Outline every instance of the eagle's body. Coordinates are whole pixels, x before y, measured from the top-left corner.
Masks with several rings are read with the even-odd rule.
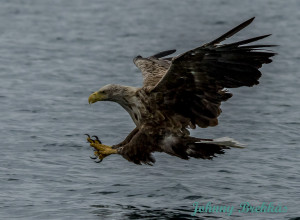
[[[142,72],[144,80],[141,88],[111,84],[103,87],[89,97],[89,104],[98,101],[113,101],[119,103],[129,114],[134,122],[136,127],[123,142],[110,148],[97,140],[87,139],[96,150],[95,155],[101,159],[112,153],[120,154],[128,160],[137,164],[145,163],[150,164],[155,161],[151,154],[156,151],[163,152],[185,159],[190,157],[210,159],[217,154],[222,154],[224,149],[231,147],[239,147],[233,139],[221,139],[213,140],[190,137],[188,129],[193,129],[197,126],[204,128],[210,126],[216,126],[221,112],[220,105],[233,95],[224,88],[236,88],[242,86],[252,86],[257,84],[261,74],[258,69],[265,63],[270,63],[274,53],[261,49],[272,45],[245,45],[264,38],[270,35],[262,36],[230,44],[221,45],[220,42],[231,36],[250,24],[254,18],[252,18],[213,41],[209,43],[174,57],[163,58],[174,53],[175,50],[164,51],[147,58],[138,56],[133,60],[135,64]]]

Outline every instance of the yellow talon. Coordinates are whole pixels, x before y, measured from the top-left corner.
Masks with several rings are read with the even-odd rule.
[[[91,139],[88,135],[87,141],[91,144],[89,145],[95,149],[94,155],[100,159],[100,161],[104,159],[106,157],[112,154],[117,154],[117,149],[114,149],[107,145],[102,144],[97,137],[95,140]]]

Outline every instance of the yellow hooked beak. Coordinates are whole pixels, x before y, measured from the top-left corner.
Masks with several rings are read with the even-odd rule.
[[[89,104],[92,104],[98,101],[100,101],[104,99],[105,98],[104,95],[98,92],[95,92],[91,94],[88,99]]]

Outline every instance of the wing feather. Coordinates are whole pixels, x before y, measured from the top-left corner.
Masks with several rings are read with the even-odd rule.
[[[243,86],[252,86],[258,84],[262,73],[258,70],[264,64],[272,62],[270,58],[276,54],[272,52],[263,50],[264,47],[270,47],[273,45],[245,45],[270,36],[271,35],[265,35],[229,44],[220,45],[219,43],[230,37],[250,24],[254,19],[253,17],[215,40],[202,46],[186,52],[172,59],[172,62],[167,72],[156,85],[151,92],[151,94],[164,92],[164,100],[160,102],[160,110],[167,109],[172,109],[174,116],[178,114],[185,117],[187,121],[184,126],[188,124],[197,125],[201,127],[214,126],[218,124],[217,118],[221,112],[220,106],[222,101],[228,100],[233,95],[224,89],[227,88],[235,88]]]
[[[232,36],[249,25],[249,24],[253,23],[252,22],[255,18],[256,17],[252,17],[252,18],[246,21],[234,28],[224,34],[216,39],[205,45],[208,46],[212,46],[217,44],[223,41]]]
[[[163,58],[164,57],[174,53],[177,50],[166,50],[168,51],[163,51],[153,55],[147,58],[144,58],[140,56],[135,57],[133,60],[134,64],[141,70],[143,77],[143,84],[145,87],[150,86],[155,86],[157,83],[163,76],[167,71],[170,66],[171,62],[170,58]]]
[[[152,57],[154,57],[158,59],[169,55],[174,53],[177,51],[174,49],[172,50],[163,51],[151,56]]]

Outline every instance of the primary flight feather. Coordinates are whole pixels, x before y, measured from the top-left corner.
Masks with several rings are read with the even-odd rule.
[[[220,106],[222,101],[228,100],[233,95],[225,89],[245,86],[250,87],[259,83],[258,79],[261,77],[260,67],[273,61],[269,58],[276,54],[263,49],[274,45],[250,45],[248,44],[270,36],[265,35],[229,44],[220,43],[249,25],[255,18],[251,18],[213,41],[174,57],[166,57],[176,52],[176,50],[167,50],[146,58],[139,56],[133,59],[134,64],[141,70],[143,77],[143,87],[139,88],[112,84],[104,86],[98,91],[90,95],[89,104],[99,101],[111,101],[119,103],[129,114],[137,127],[122,142],[111,147],[101,143],[97,137],[93,139],[88,136],[88,140],[95,151],[95,158],[102,159],[111,154],[119,154],[129,161],[138,164],[144,163],[150,165],[155,162],[151,152],[162,152],[185,159],[193,158],[211,159],[217,154],[223,154],[225,149],[232,147],[240,147],[238,143],[230,138],[206,139],[191,137],[188,129],[193,129],[197,126],[202,128],[218,125],[218,117],[221,112]]]

